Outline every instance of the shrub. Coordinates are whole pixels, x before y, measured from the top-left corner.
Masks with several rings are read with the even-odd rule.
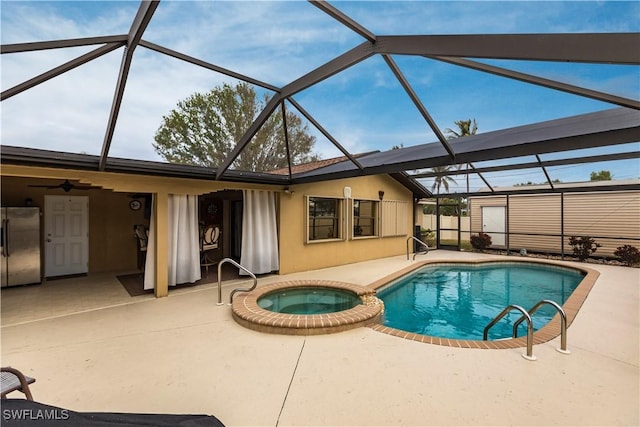
[[[634,246],[628,245],[624,245],[619,247],[614,251],[614,255],[620,259],[625,265],[630,266],[640,263],[640,250]]]
[[[602,246],[601,244],[595,242],[595,239],[589,236],[570,236],[569,240],[569,244],[571,245],[574,255],[581,261],[588,259],[591,255],[596,252],[598,248]]]
[[[420,232],[422,237],[427,237],[431,238],[435,236],[435,232],[430,229],[431,228],[425,229],[426,228],[421,228]]]
[[[491,236],[485,233],[481,232],[476,235],[472,235],[470,238],[470,241],[473,248],[479,250],[483,250],[491,246],[492,242]]]
[[[435,237],[435,232],[430,229],[421,228],[420,234],[421,234],[422,241],[428,244],[430,244],[434,241]]]

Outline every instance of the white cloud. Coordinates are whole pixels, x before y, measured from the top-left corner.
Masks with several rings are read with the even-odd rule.
[[[362,42],[362,38],[307,2],[230,2],[209,1],[183,2],[161,1],[145,34],[144,39],[275,85],[284,85]],[[415,2],[336,2],[332,4],[378,34],[444,34],[485,32],[570,31],[595,31],[601,23],[607,31],[636,26],[639,6],[588,2],[550,3],[543,7],[537,2]],[[100,154],[123,50],[118,51],[2,102],[2,144]],[[344,147],[354,153],[436,141],[381,57],[374,57],[313,87],[295,97]],[[202,68],[138,47],[135,54],[110,152],[111,156],[148,159],[158,159],[152,148],[153,137],[162,119],[181,99],[232,79]],[[570,115],[594,108],[592,104],[564,102],[561,109],[546,102],[547,98],[526,98],[518,108],[494,98],[505,86],[480,84],[473,87],[473,81],[447,79],[452,67],[421,58],[393,57],[442,129],[461,118],[477,117],[482,131],[534,121],[537,115]],[[135,15],[139,2],[2,2],[2,44],[9,43],[127,33]],[[96,47],[84,47],[71,50],[55,50],[2,56],[2,91]],[[638,77],[637,70],[614,75],[594,77],[602,90],[626,88]],[[326,141],[317,148],[328,157],[342,154]],[[571,76],[590,85],[589,74]],[[602,10],[610,11],[600,23],[596,18]],[[474,90],[461,91],[468,83]],[[615,12],[625,10],[629,13],[619,16]]]

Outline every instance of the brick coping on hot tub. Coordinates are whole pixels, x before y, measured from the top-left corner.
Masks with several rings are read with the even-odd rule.
[[[232,316],[237,323],[249,329],[261,332],[291,335],[318,335],[339,332],[380,322],[380,318],[383,311],[383,302],[374,296],[376,291],[369,287],[336,281],[316,280],[294,280],[264,286],[245,294],[240,294],[235,297],[232,306]],[[261,308],[257,302],[259,298],[267,293],[288,288],[303,288],[306,287],[324,287],[340,289],[355,293],[364,302],[350,309],[332,313],[308,315],[275,313]]]
[[[442,260],[434,261],[424,261],[416,263],[389,275],[368,285],[371,290],[377,290],[402,277],[422,267],[429,265],[473,264],[492,263],[535,263],[579,270],[585,274],[582,280],[562,306],[566,314],[567,328],[570,326],[594,285],[600,273],[595,270],[586,267],[570,265],[560,262],[546,260],[530,259],[512,260],[501,258],[479,260],[451,261]],[[388,327],[379,323],[367,325],[377,331],[402,338],[425,343],[462,348],[489,349],[504,349],[526,347],[526,336],[510,339],[492,341],[470,340],[462,340],[429,336],[417,334]],[[533,334],[533,345],[550,341],[560,335],[560,315],[556,314],[550,322]]]

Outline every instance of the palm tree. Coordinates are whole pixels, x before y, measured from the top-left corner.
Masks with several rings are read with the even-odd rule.
[[[448,173],[453,166],[449,165],[443,166],[433,167],[432,170],[436,175],[431,190],[436,190],[439,195],[441,186],[444,187],[445,191],[449,192],[449,183],[457,184],[454,178],[450,177]]]
[[[447,128],[445,131],[449,139],[450,139],[468,136],[476,134],[478,127],[475,118],[474,119],[462,120],[458,120],[454,122],[458,129],[457,131]],[[469,176],[467,173],[467,192],[469,185]],[[438,180],[438,178],[442,179],[442,176],[436,177],[436,183]],[[461,165],[457,165],[457,169],[460,169]],[[469,164],[467,162],[467,169],[469,168]],[[448,190],[448,185],[444,188]],[[448,179],[452,180],[451,178]]]
[[[454,122],[458,128],[458,132],[448,128],[444,131],[448,135],[448,139],[449,139],[467,136],[475,135],[477,131],[477,126],[475,118],[473,119],[463,120],[459,120]]]
[[[459,170],[461,165],[449,165],[430,168],[431,170],[436,175],[431,190],[436,190],[438,195],[440,192],[440,188],[443,187],[448,192],[450,183],[457,184],[456,180],[448,175],[453,169]],[[458,128],[458,132],[448,128],[445,131],[449,139],[467,136],[476,134],[477,130],[477,124],[475,119],[469,119],[467,120],[459,120],[454,122]]]

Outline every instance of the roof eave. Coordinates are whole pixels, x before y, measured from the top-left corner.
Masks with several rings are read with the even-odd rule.
[[[0,163],[5,164],[80,170],[87,170],[98,171],[100,158],[94,155],[70,153],[10,146],[3,146],[0,158]],[[103,172],[125,173],[193,179],[215,180],[215,169],[205,167],[139,160],[115,158],[110,157]],[[243,183],[281,185],[290,185],[289,177],[280,175],[232,170],[227,173],[222,181]]]

